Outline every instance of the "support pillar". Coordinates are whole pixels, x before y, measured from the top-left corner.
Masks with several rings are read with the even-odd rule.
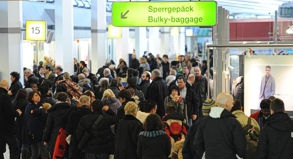
[[[165,55],[163,54],[165,54],[169,56],[169,57],[171,56],[170,53],[170,28],[168,27],[162,27],[161,30],[161,52],[160,50],[161,54]]]
[[[72,1],[62,0],[55,0],[55,30],[56,50],[55,59],[56,61],[56,65],[59,65],[63,66],[63,69],[70,74],[74,73],[73,61],[74,55],[73,47],[75,46],[73,44],[74,40],[74,32],[73,27],[74,29],[73,20],[73,7],[68,7],[73,5]]]
[[[22,36],[21,29],[23,25],[22,14],[22,2],[20,1],[0,1],[0,37],[0,60],[1,58],[0,67],[0,80],[5,79],[9,81],[10,83],[10,73],[14,71],[20,72],[21,78],[20,82],[24,83],[23,82],[23,62],[22,41],[23,37]],[[30,62],[33,64],[33,61]]]
[[[229,92],[229,90],[227,90],[231,87],[227,86],[230,83],[229,78],[228,67],[226,61],[228,60],[227,56],[230,55],[226,53],[230,52],[225,48],[221,48],[219,49],[214,49],[213,58],[214,81],[213,82],[214,86],[213,87],[214,91],[213,97],[216,97],[219,93],[224,92]],[[228,44],[229,42],[229,19],[227,19],[227,15],[230,13],[222,7],[218,7],[218,17],[217,15],[218,21],[218,25],[214,27],[213,26],[214,34],[214,43],[217,44]]]
[[[91,61],[91,72],[96,73],[98,69],[104,65],[106,61],[107,45],[107,41],[106,43],[107,34],[106,13],[106,1],[104,0],[94,0],[93,2],[92,0],[91,13],[91,25],[92,29],[91,31],[92,37],[92,41],[90,57]]]
[[[160,47],[160,38],[159,27],[150,27],[149,30],[149,52],[153,54],[155,57],[158,53],[159,55],[161,50]]]
[[[138,59],[143,56],[144,51],[147,51],[147,44],[146,29],[145,27],[139,27],[135,28],[135,51],[137,56],[137,60]]]
[[[127,27],[123,27],[122,30],[122,38],[118,39],[117,38],[116,45],[116,62],[118,67],[119,63],[119,59],[121,58],[124,59],[128,66],[129,66],[129,53],[131,53],[132,53],[132,51],[130,52],[129,49],[129,28]]]
[[[179,54],[181,55],[185,55],[185,44],[186,46],[185,37],[185,27],[180,27],[179,30]]]

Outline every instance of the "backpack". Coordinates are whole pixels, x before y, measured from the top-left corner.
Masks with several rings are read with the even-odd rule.
[[[169,119],[166,121],[164,121],[164,129],[166,133],[170,139],[172,144],[176,142],[182,140],[180,139],[185,139],[185,138],[187,134],[187,129],[183,122],[184,121],[173,119]]]
[[[244,131],[245,129],[246,135],[247,144],[246,149],[246,158],[252,159],[256,159],[257,157],[257,153],[256,153],[258,141],[259,139],[259,132],[257,133],[258,130],[255,130],[253,126],[251,124],[251,120],[252,120],[249,116],[247,124],[244,126],[243,127]]]

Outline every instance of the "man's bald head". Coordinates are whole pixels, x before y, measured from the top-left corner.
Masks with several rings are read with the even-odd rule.
[[[7,80],[1,80],[0,85],[0,87],[5,89],[8,90],[9,88],[9,84]]]
[[[222,107],[228,110],[228,111],[232,111],[231,110],[233,106],[233,99],[232,95],[231,95],[228,93],[221,93],[219,94],[218,95],[216,101],[217,102],[219,107]]]

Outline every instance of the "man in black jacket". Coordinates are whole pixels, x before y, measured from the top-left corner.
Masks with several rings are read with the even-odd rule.
[[[141,91],[137,85],[137,78],[135,77],[131,77],[127,79],[127,81],[128,87],[127,85],[126,89],[131,88],[133,88],[135,92],[135,95],[139,97],[139,101],[143,101],[144,99],[144,95],[142,91]]]
[[[139,86],[140,90],[143,92],[144,96],[146,96],[147,90],[150,85],[150,73],[148,72],[144,72],[141,77],[141,81],[142,80]]]
[[[63,74],[64,76],[63,69],[61,66],[62,65],[56,65],[55,68],[55,72],[57,76],[58,77],[55,77],[52,88],[52,92],[55,93],[56,83],[57,81],[62,80],[63,80]]]
[[[48,66],[48,64],[45,68],[45,79],[49,80],[51,82],[51,86],[55,85],[54,84],[55,79],[55,75],[52,71],[52,70],[51,66]]]
[[[15,110],[13,110],[12,103],[8,94],[8,90],[9,86],[8,81],[4,80],[3,79],[0,83],[0,153],[2,153],[2,155],[0,155],[0,159],[4,159],[4,154],[6,150],[6,144],[8,144],[10,151],[10,158],[12,159],[16,159],[20,157],[20,149],[16,136],[16,128],[15,117],[19,117],[22,113],[18,108],[15,112]]]
[[[48,111],[48,116],[46,125],[45,130],[43,136],[43,140],[48,149],[52,156],[57,137],[59,133],[59,130],[62,126],[63,117],[71,107],[70,103],[71,101],[68,95],[64,92],[59,92],[57,98],[57,102],[55,106],[50,108]]]
[[[104,77],[104,70],[105,68],[109,68],[109,67],[111,64],[108,60],[103,67],[99,68],[96,74],[97,77],[98,75],[98,81],[102,78]],[[110,76],[115,77],[114,71],[111,69],[110,68],[111,74],[112,75]]]
[[[84,158],[84,153],[78,148],[78,144],[76,136],[76,131],[78,127],[78,125],[82,117],[89,114],[91,112],[89,108],[90,108],[90,97],[86,96],[87,95],[82,95],[79,100],[80,107],[75,111],[72,112],[69,116],[66,127],[66,134],[71,136],[69,151],[69,158],[74,159],[80,159]]]
[[[168,61],[168,55],[163,55],[163,62],[161,64],[163,68],[163,79],[165,80],[168,75],[169,75],[170,69],[170,63]]]
[[[205,77],[201,75],[201,71],[199,67],[195,67],[195,81],[193,85],[194,90],[199,99],[199,103],[201,103],[198,105],[202,106],[204,102],[207,98],[208,88],[208,81]],[[200,118],[201,115],[202,117],[202,111],[200,106],[198,114]]]
[[[85,157],[88,158],[97,158],[102,159],[109,158],[109,154],[114,154],[115,147],[114,142],[114,136],[111,130],[111,125],[113,125],[117,123],[118,122],[118,118],[116,114],[107,106],[103,106],[103,103],[99,100],[95,100],[92,104],[91,108],[92,112],[92,113],[81,118],[80,122],[76,131],[76,135],[78,143],[79,142],[84,142],[88,144],[82,149],[85,153]],[[81,141],[83,136],[85,132],[90,132],[91,136],[92,137],[88,140],[90,141]],[[103,117],[97,125],[92,129],[93,126],[96,121],[101,115]]]
[[[196,158],[202,158],[203,155],[207,159],[231,159],[244,158],[246,151],[246,134],[244,130],[236,119],[236,117],[230,112],[233,106],[233,98],[230,94],[226,93],[220,93],[217,98],[218,107],[213,107],[210,112],[209,117],[202,119],[199,125],[195,138],[193,142],[193,147],[196,152]]]
[[[197,117],[200,105],[199,100],[194,91],[192,88],[193,87],[188,86],[187,83],[186,79],[182,76],[179,76],[177,80],[177,84],[179,88],[180,92],[180,96],[184,99],[185,103],[185,108],[184,113],[185,111],[184,117],[189,121],[187,121],[189,126],[193,125],[192,124],[192,121],[197,119]]]
[[[277,98],[271,102],[270,107],[272,116],[268,117],[267,124],[261,131],[259,139],[257,151],[259,159],[289,159],[293,158],[293,122],[290,118],[285,112],[284,104],[282,100]]]
[[[132,54],[132,62],[130,68],[137,69],[139,68],[140,64],[137,58],[136,59],[136,54],[134,54],[136,53]]]
[[[38,84],[39,83],[39,79],[32,73],[31,69],[26,69],[24,72],[24,74],[26,78],[25,77],[26,81],[25,84],[25,88],[31,88],[31,86],[33,83]]]
[[[147,91],[146,96],[146,100],[153,100],[157,102],[157,114],[161,117],[163,117],[165,114],[164,102],[165,98],[169,95],[167,86],[165,82],[161,76],[161,72],[157,69],[155,69],[154,71],[153,69],[151,76],[152,82],[148,88]]]

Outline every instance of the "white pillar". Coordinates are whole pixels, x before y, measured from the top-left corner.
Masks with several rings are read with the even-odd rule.
[[[163,54],[165,54],[169,56],[169,57],[171,56],[170,53],[170,28],[168,27],[162,27],[161,32],[161,52],[160,50],[161,54],[165,55]]]
[[[20,1],[0,1],[0,37],[0,60],[1,58],[0,67],[0,80],[5,79],[9,81],[10,82],[9,77],[10,79],[10,72],[15,71],[19,72],[21,76],[20,80],[23,84],[23,65],[22,40],[23,38],[21,33],[21,29],[23,25],[22,18],[22,2]]]
[[[177,27],[172,27],[174,28],[170,28],[170,33],[172,38],[172,42],[170,46],[170,47],[174,47],[172,48],[170,49],[173,50],[173,54],[175,54],[175,58],[176,58],[180,55],[179,40],[179,34],[177,32],[179,28]]]
[[[153,54],[155,57],[158,53],[159,54],[161,55],[160,50],[161,52],[160,47],[160,40],[159,27],[149,27],[149,52]]]
[[[71,0],[55,0],[55,30],[56,50],[55,57],[56,65],[60,65],[63,66],[63,69],[70,74],[74,73],[73,61],[74,55],[73,49],[74,33],[73,26],[74,28],[73,21],[73,8],[73,4]]]
[[[106,28],[107,30],[106,17],[106,1],[104,0],[93,0],[95,1],[90,1],[92,2],[91,9],[91,15],[92,35],[92,41],[91,60],[91,72],[96,73],[98,69],[104,65],[106,61],[106,52],[107,54],[106,48],[107,48],[106,44],[107,37],[107,33]]]
[[[127,27],[123,27],[122,30],[122,38],[116,40],[116,47],[115,45],[116,53],[116,62],[118,67],[119,63],[119,59],[122,58],[124,59],[128,66],[129,66],[129,53],[131,53],[132,53],[132,51],[130,52],[129,49],[129,28]]]
[[[185,39],[185,27],[180,27],[179,30],[179,54],[181,55],[185,55],[185,44],[186,46]]]
[[[187,52],[191,52],[192,54],[191,50],[192,44],[192,37],[190,36],[186,36],[185,40],[187,47]]]
[[[145,50],[146,52],[147,50],[147,45],[146,32],[146,28],[144,27],[138,27],[136,28],[135,29],[135,49],[137,56],[137,58],[142,57]]]

